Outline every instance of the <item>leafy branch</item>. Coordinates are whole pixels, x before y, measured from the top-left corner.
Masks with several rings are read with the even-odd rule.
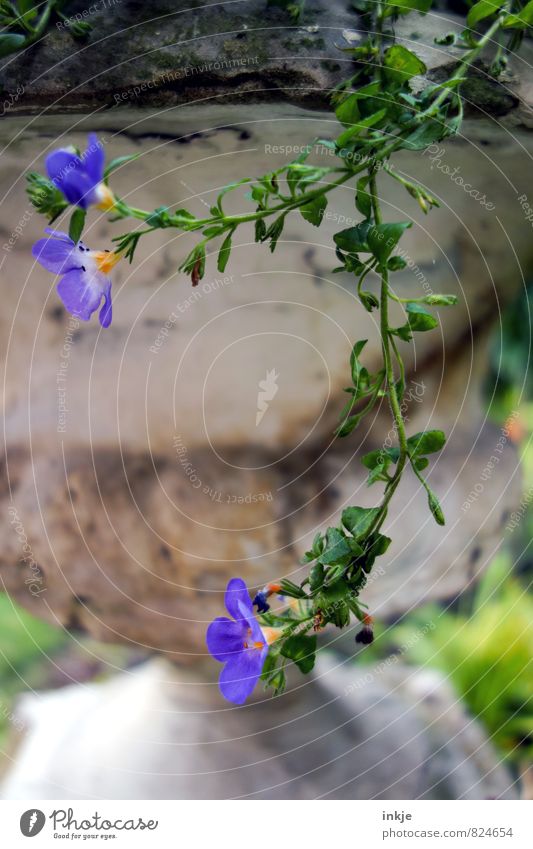
[[[491,67],[494,74],[501,72],[506,55],[518,47],[526,29],[533,21],[533,0],[525,5],[519,0],[480,0],[469,9],[465,30],[440,40],[465,50],[448,80],[415,91],[410,81],[428,72],[422,59],[395,40],[394,25],[399,17],[411,13],[426,14],[432,0],[356,0],[369,35],[355,46],[343,48],[355,63],[353,75],[334,90],[332,100],[340,127],[336,139],[315,139],[298,158],[255,179],[245,177],[221,190],[207,217],[199,218],[186,209],[142,210],[115,196],[112,220],[137,220],[147,226],[114,238],[118,251],[133,261],[139,241],[154,230],[171,228],[200,234],[199,241],[179,267],[196,285],[205,273],[208,245],[217,243],[217,267],[222,273],[230,260],[233,239],[241,224],[254,223],[256,243],[268,243],[272,253],[276,248],[289,215],[297,213],[313,226],[321,225],[330,195],[345,183],[352,183],[356,208],[362,221],[334,235],[337,269],[352,276],[356,295],[367,312],[379,309],[382,365],[373,375],[362,361],[366,340],[355,341],[351,352],[349,398],[341,414],[336,436],[346,438],[385,397],[390,408],[397,443],[369,453],[362,458],[369,484],[385,486],[378,506],[370,508],[351,506],[344,510],[339,524],[317,534],[302,562],[310,567],[308,576],[298,585],[288,580],[267,587],[255,597],[263,625],[279,628],[280,636],[270,648],[263,670],[263,680],[276,691],[283,690],[287,661],[292,661],[305,673],[313,667],[317,632],[330,623],[342,629],[354,618],[363,624],[356,640],[363,643],[372,641],[372,622],[359,598],[377,557],[385,552],[392,541],[381,532],[392,497],[409,467],[427,493],[429,511],[439,526],[445,521],[440,503],[423,474],[431,456],[444,448],[445,434],[437,429],[408,436],[404,416],[406,376],[400,343],[411,343],[414,333],[432,331],[439,323],[429,308],[456,304],[454,295],[438,294],[397,297],[390,283],[391,276],[407,264],[396,250],[411,221],[383,221],[377,180],[397,180],[427,215],[439,202],[422,186],[397,174],[389,159],[399,150],[419,151],[458,132],[463,116],[461,89],[471,67],[487,49],[496,48]],[[38,175],[30,175],[30,195],[41,212],[56,218],[65,205],[54,186]],[[224,208],[229,194],[242,189],[256,208],[241,214],[227,214]],[[338,160],[333,167],[318,166],[308,161],[315,145],[326,147]],[[270,612],[266,599],[276,588],[291,603],[280,613]],[[389,308],[391,300],[405,307],[405,324],[391,326]],[[379,297],[363,286],[372,274],[379,278]],[[110,163],[106,179],[117,164]]]

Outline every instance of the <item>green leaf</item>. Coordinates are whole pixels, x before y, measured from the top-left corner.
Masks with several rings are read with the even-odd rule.
[[[406,324],[390,331],[406,342],[410,342],[412,338],[412,331],[421,332],[429,331],[438,326],[438,320],[426,310],[418,303],[412,302],[408,302],[406,306],[408,316],[408,320]]]
[[[293,582],[287,579],[282,579],[280,582],[280,588],[281,594],[293,598],[306,598],[306,594],[304,590],[299,586]]]
[[[397,256],[390,257],[387,263],[387,268],[391,271],[399,271],[404,269],[407,265],[406,260],[401,257],[396,255]]]
[[[357,180],[356,200],[355,201],[357,210],[367,219],[370,218],[371,212],[371,196],[366,190],[369,180],[369,175],[366,175]]]
[[[371,469],[375,469],[378,465],[382,465],[388,461],[389,462],[396,463],[399,458],[399,448],[381,448],[368,453],[362,457],[361,461],[366,468]]]
[[[370,250],[367,240],[369,230],[373,227],[370,221],[364,221],[357,225],[346,229],[335,234],[334,239],[335,243],[340,249],[349,253],[366,252]]]
[[[440,141],[448,134],[448,129],[442,120],[427,120],[415,129],[403,142],[403,147],[410,150],[419,150],[424,149],[435,142]]]
[[[263,242],[266,237],[267,228],[264,220],[265,219],[261,218],[256,220],[255,225],[255,242]]]
[[[310,550],[306,552],[300,562],[303,564],[308,563],[314,560],[319,557],[322,552],[324,548],[325,543],[325,539],[319,531],[315,536],[313,540],[312,546]]]
[[[107,185],[109,175],[121,166],[128,162],[132,161],[138,158],[141,155],[137,153],[137,154],[128,155],[115,158],[109,162],[104,171],[104,181]]]
[[[326,535],[326,544],[325,549],[318,560],[318,562],[324,565],[330,565],[337,564],[351,554],[351,549],[344,535],[337,528],[328,528]]]
[[[323,195],[322,195],[299,207],[300,212],[304,219],[315,226],[319,226],[322,222],[324,212],[327,206],[327,198]]]
[[[351,415],[344,414],[341,418],[341,423],[334,432],[335,436],[341,438],[348,437],[358,425],[362,419],[364,414],[362,413]]]
[[[168,211],[168,207],[160,206],[153,211],[146,219],[146,223],[150,226],[160,228],[162,228],[170,226],[170,217]]]
[[[270,238],[270,244],[269,246],[272,253],[274,252],[279,238],[283,230],[284,226],[285,218],[285,214],[282,214],[273,222],[267,230],[265,236],[265,240]]]
[[[347,568],[347,564],[345,565],[335,565],[328,568],[325,574],[324,582],[324,586],[327,587],[331,586],[337,583],[344,575]]]
[[[458,300],[456,295],[435,294],[424,297],[423,302],[429,305],[439,306],[448,306],[457,304],[457,300]]]
[[[173,215],[174,219],[177,219],[177,223],[180,228],[186,230],[192,229],[196,229],[199,225],[198,225],[196,217],[186,209],[180,208],[175,211]]]
[[[317,641],[316,635],[311,636],[300,634],[288,637],[283,643],[281,649],[281,654],[285,657],[293,661],[304,674],[309,673],[313,668],[315,664]]]
[[[386,477],[385,477],[388,467],[390,464],[390,459],[385,457],[384,461],[376,464],[373,469],[370,470],[367,479],[367,485],[369,486],[379,481],[386,481]]]
[[[395,223],[388,223],[371,226],[368,232],[368,243],[370,250],[381,266],[386,265],[388,258],[396,246],[406,229],[411,227],[411,222],[397,222]]]
[[[379,110],[366,118],[355,121],[352,126],[347,128],[344,132],[340,134],[336,141],[339,148],[344,147],[353,137],[358,135],[364,130],[379,124],[385,117],[387,113],[387,108]]]
[[[16,52],[24,47],[26,40],[26,36],[15,33],[0,33],[0,57],[4,57]]]
[[[85,222],[86,212],[84,209],[76,208],[71,217],[69,225],[69,236],[73,241],[77,243],[82,235]]]
[[[342,523],[347,530],[351,533],[356,540],[366,535],[369,529],[380,513],[380,508],[366,508],[351,506],[342,511]]]
[[[222,273],[224,272],[231,253],[232,243],[232,239],[233,229],[227,235],[222,244],[218,254],[217,261],[217,267],[219,272]]]
[[[408,315],[408,323],[411,330],[419,332],[428,331],[434,329],[438,324],[438,320],[419,304],[414,302],[408,302],[406,308]]]
[[[383,554],[387,551],[392,541],[390,538],[380,533],[376,533],[368,549],[371,553],[374,558]]]
[[[480,0],[476,3],[470,9],[467,16],[467,26],[471,28],[480,21],[498,12],[504,2],[494,2],[494,0]]]
[[[38,0],[17,0],[16,5],[19,12],[27,17],[28,13],[30,13],[32,19],[37,13],[37,6],[39,5]]]
[[[411,457],[421,456],[440,451],[444,446],[446,442],[446,436],[442,430],[431,430],[418,433],[408,438],[407,442],[409,453]]]
[[[396,82],[402,84],[410,80],[412,77],[425,74],[427,70],[426,66],[416,54],[399,44],[394,44],[385,51],[383,59],[384,71],[385,79],[391,82]]]
[[[324,569],[323,565],[318,563],[313,566],[310,570],[309,575],[309,584],[311,592],[315,592],[323,587],[324,581]]]
[[[263,666],[262,671],[260,676],[262,681],[268,682],[275,670],[278,662],[279,656],[271,652],[269,652],[266,657]]]
[[[508,15],[504,20],[502,26],[505,28],[511,28],[524,29],[528,26],[533,25],[533,0],[531,0],[519,13]]]
[[[371,312],[379,307],[379,299],[372,293],[365,291],[361,291],[359,294],[359,298],[362,304],[367,311]]]
[[[362,87],[344,99],[335,110],[336,118],[343,124],[348,127],[357,123],[362,117],[360,109],[364,107],[364,101],[379,94],[380,90],[380,82],[372,82],[367,85]]]
[[[361,377],[366,378],[368,374],[367,370],[362,365],[359,358],[368,340],[360,340],[354,344],[350,356],[350,365],[352,381],[355,387],[359,387]]]

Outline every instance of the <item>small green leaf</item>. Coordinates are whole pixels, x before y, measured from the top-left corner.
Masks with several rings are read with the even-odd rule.
[[[366,219],[370,218],[371,212],[371,196],[366,190],[369,180],[369,176],[366,175],[357,180],[356,199],[356,208]]]
[[[279,656],[274,653],[269,652],[266,657],[263,666],[262,671],[260,676],[262,681],[268,682],[275,670],[278,662]]]
[[[327,569],[324,580],[324,586],[327,587],[331,586],[337,583],[344,575],[347,569],[347,565],[334,565]]]
[[[527,26],[533,25],[533,0],[530,1],[522,10],[515,14],[508,15],[504,20],[502,26],[505,28],[509,28],[526,29]]]
[[[267,228],[264,220],[265,219],[261,218],[256,220],[255,225],[255,242],[263,242],[266,237]]]
[[[367,239],[369,230],[373,227],[370,221],[364,221],[357,225],[346,229],[339,232],[334,235],[334,239],[335,243],[340,249],[349,253],[366,252],[370,251]]]
[[[168,211],[168,207],[160,206],[154,210],[146,219],[146,223],[150,226],[160,228],[164,228],[170,226],[170,217]]]
[[[467,26],[471,28],[480,21],[492,15],[497,13],[503,4],[503,2],[494,2],[494,0],[480,0],[472,6],[468,12],[467,19]]]
[[[317,591],[323,586],[324,582],[324,569],[323,565],[318,563],[311,567],[309,574],[309,582],[310,590],[312,593]]]
[[[419,150],[424,149],[435,142],[440,141],[448,134],[448,130],[443,120],[427,119],[423,123],[412,132],[403,142],[403,147],[410,150]]]
[[[388,109],[384,108],[363,119],[360,119],[356,121],[342,133],[339,136],[336,141],[339,148],[343,147],[354,137],[360,134],[366,129],[373,127],[380,123],[385,117]]]
[[[399,44],[394,44],[385,51],[383,59],[384,71],[385,80],[402,84],[410,80],[412,77],[425,74],[427,70],[426,66],[416,54]]]
[[[0,58],[7,56],[23,48],[26,41],[26,36],[16,33],[0,33]]]
[[[86,212],[84,209],[76,208],[72,214],[69,225],[69,236],[74,242],[78,242],[83,232],[85,222]]]
[[[217,267],[219,272],[222,273],[224,272],[231,253],[232,243],[232,239],[233,229],[227,235],[222,244],[218,254],[217,261]]]
[[[390,255],[396,246],[406,229],[411,227],[411,222],[397,222],[395,223],[388,223],[371,226],[368,231],[368,244],[372,253],[382,267],[385,265]]]
[[[431,430],[418,433],[408,438],[407,442],[409,453],[411,457],[421,456],[440,451],[444,446],[446,442],[446,436],[442,430]]]
[[[399,456],[399,448],[382,448],[370,452],[363,456],[361,460],[364,466],[369,469],[373,470],[379,465],[388,464],[387,462],[397,463]]]
[[[287,579],[282,579],[280,582],[280,590],[281,594],[293,598],[306,598],[306,594],[304,590],[299,586],[293,582]]]
[[[177,219],[176,223],[180,228],[185,230],[190,229],[195,229],[199,226],[196,217],[191,213],[187,210],[183,208],[178,208],[174,213],[172,218]]]
[[[361,363],[359,358],[368,340],[360,340],[354,344],[350,356],[350,365],[352,381],[355,387],[358,387],[360,382],[361,376],[366,377],[368,373]]]
[[[399,271],[404,269],[407,265],[407,261],[400,256],[396,255],[389,258],[387,265],[388,270],[393,271]]]
[[[408,324],[412,331],[423,332],[431,330],[438,326],[438,320],[419,304],[414,302],[408,302],[406,308],[408,315]]]
[[[347,127],[350,127],[357,123],[363,117],[361,114],[361,107],[365,112],[365,101],[379,94],[380,90],[380,82],[372,82],[347,96],[339,105],[336,109],[335,113],[338,120]]]
[[[364,508],[355,506],[351,506],[342,511],[342,523],[347,530],[351,533],[356,540],[360,539],[366,535],[369,529],[377,518],[380,512],[380,508]]]
[[[270,226],[267,230],[265,234],[265,240],[270,238],[270,244],[269,246],[272,253],[274,252],[279,238],[283,230],[284,226],[285,218],[285,214],[278,217]]]
[[[337,564],[351,554],[351,549],[344,535],[337,528],[328,528],[326,535],[326,544],[325,549],[318,560],[318,562],[324,565],[330,565]]]
[[[432,294],[424,297],[423,302],[429,305],[438,306],[448,306],[457,304],[457,296],[453,295],[437,294]]]
[[[300,212],[304,219],[315,226],[319,226],[322,222],[324,212],[327,206],[327,198],[323,195],[322,195],[299,207]]]
[[[281,649],[281,654],[285,657],[293,661],[304,674],[309,673],[314,667],[316,655],[317,639],[316,635],[311,636],[300,634],[288,637],[283,643]]]
[[[37,14],[37,7],[40,5],[37,0],[17,0],[16,5],[19,12],[24,15],[27,20],[33,19]]]

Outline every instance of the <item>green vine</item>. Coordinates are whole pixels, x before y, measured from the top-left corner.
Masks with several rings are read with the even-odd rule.
[[[389,277],[407,265],[395,251],[411,221],[384,222],[377,180],[397,180],[427,215],[439,203],[421,184],[397,175],[389,159],[399,150],[419,151],[458,132],[463,116],[461,87],[472,65],[485,53],[493,51],[491,70],[496,74],[503,69],[508,53],[517,49],[527,27],[533,22],[533,0],[524,6],[519,0],[480,0],[469,9],[466,28],[439,41],[465,50],[448,80],[414,91],[410,80],[425,76],[427,69],[420,57],[395,40],[394,21],[409,13],[428,13],[432,0],[356,0],[367,32],[366,39],[344,49],[355,63],[354,73],[333,92],[332,101],[340,127],[336,139],[315,139],[298,158],[256,179],[245,178],[222,189],[208,217],[198,218],[186,209],[141,210],[114,196],[112,221],[130,219],[143,222],[147,227],[115,237],[116,252],[133,261],[140,239],[158,229],[175,228],[183,232],[198,232],[201,238],[179,267],[197,285],[205,273],[208,245],[217,244],[217,269],[223,273],[231,256],[233,236],[242,224],[254,222],[256,243],[267,243],[274,252],[289,214],[298,213],[311,225],[320,226],[331,192],[351,181],[361,222],[334,235],[338,266],[335,270],[352,274],[357,295],[366,311],[379,310],[383,366],[372,375],[361,361],[366,340],[354,343],[350,359],[351,385],[345,390],[349,397],[335,432],[340,439],[348,436],[385,396],[390,405],[397,445],[370,452],[361,459],[368,472],[368,485],[384,484],[384,491],[378,506],[370,508],[351,506],[343,510],[340,523],[317,535],[302,562],[309,565],[309,573],[300,585],[286,579],[266,586],[255,598],[263,626],[277,629],[263,668],[262,679],[278,693],[285,685],[285,663],[290,659],[305,673],[313,667],[316,645],[316,632],[331,623],[341,628],[348,625],[352,615],[363,624],[356,640],[364,643],[372,640],[372,623],[359,597],[377,558],[387,550],[391,540],[381,532],[390,502],[409,466],[427,492],[429,510],[439,526],[446,522],[438,498],[423,475],[431,454],[441,451],[446,436],[438,429],[407,436],[402,408],[406,385],[401,343],[411,343],[414,333],[431,331],[439,324],[430,307],[455,305],[455,295],[437,294],[399,298],[392,290]],[[55,187],[38,175],[30,175],[30,195],[38,207],[52,218],[64,207]],[[225,196],[244,186],[255,210],[234,216],[224,212]],[[333,167],[320,167],[307,161],[316,144],[326,147],[338,160]],[[266,600],[275,591],[292,600],[283,612],[272,613]],[[406,322],[398,327],[390,323],[389,300],[404,305]],[[379,298],[362,286],[370,274],[378,274],[380,284]],[[77,209],[71,230],[79,238],[84,219]],[[106,180],[126,160],[124,156],[107,167]]]

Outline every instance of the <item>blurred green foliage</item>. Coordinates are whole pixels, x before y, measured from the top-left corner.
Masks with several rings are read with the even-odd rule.
[[[67,632],[35,618],[16,605],[6,594],[0,592],[0,748],[4,745],[8,732],[14,697],[18,692],[34,687],[39,687],[45,685],[50,663],[48,656],[68,646],[69,638]]]
[[[530,759],[533,754],[533,597],[521,580],[511,575],[511,560],[507,554],[499,554],[480,581],[473,597],[458,610],[443,609],[435,605],[424,606],[378,637],[372,651],[373,658],[382,657],[396,647],[409,646],[406,661],[440,669],[448,678],[472,714],[482,722],[489,736],[505,757],[514,762]],[[437,627],[426,631],[423,638],[418,637],[429,621]]]
[[[500,421],[505,420],[512,410],[516,409],[519,405],[533,400],[532,340],[533,336],[533,285],[529,285],[502,313],[501,320],[492,336],[489,353],[489,365],[484,388],[486,397],[492,416]]]

